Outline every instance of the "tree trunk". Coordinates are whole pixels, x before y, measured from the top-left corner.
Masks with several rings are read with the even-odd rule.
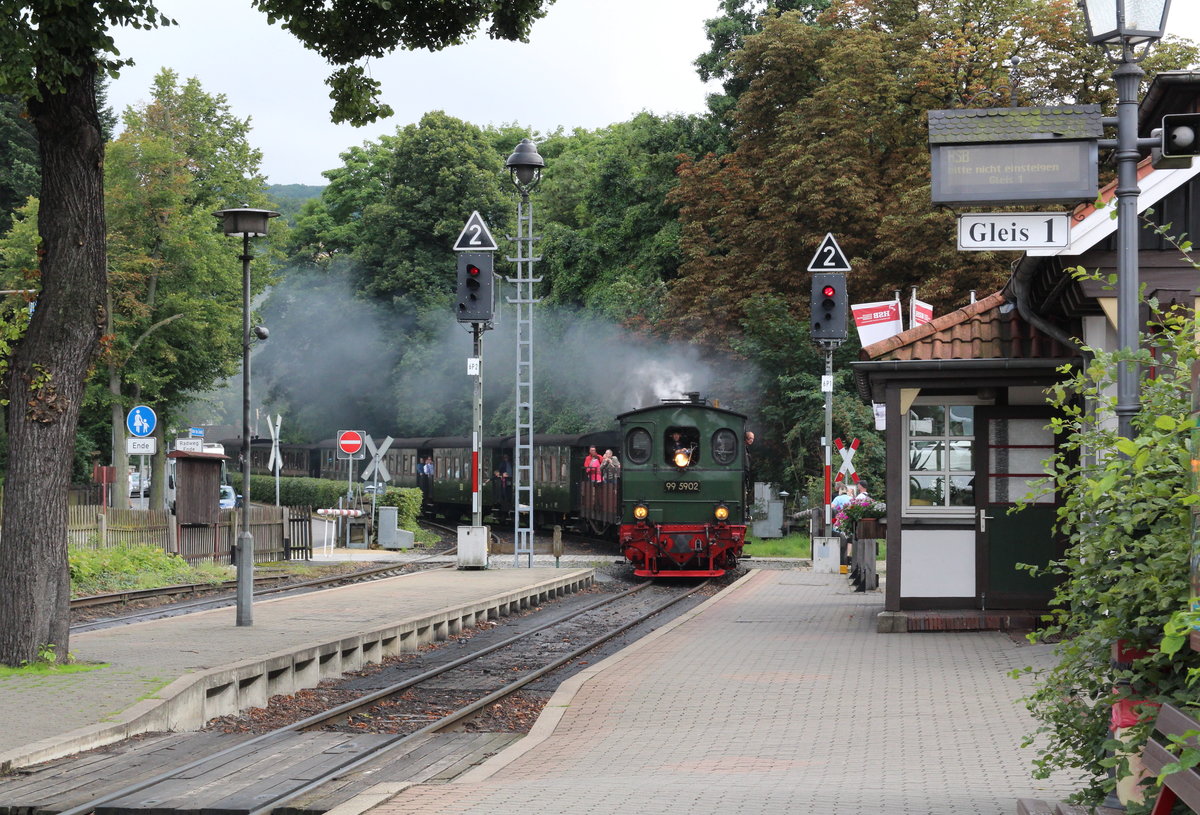
[[[122,399],[122,382],[119,369],[114,359],[110,359],[108,365],[112,428],[110,435],[112,448],[111,455],[111,465],[116,478],[111,495],[110,503],[113,508],[128,509],[130,505],[127,479],[121,483],[127,468],[127,457],[125,453],[125,414]],[[111,296],[106,293],[106,321],[105,334],[112,335],[115,331],[113,318]]]
[[[68,656],[70,586],[67,553],[67,499],[82,392],[104,320],[106,281],[105,224],[103,205],[103,146],[95,99],[96,63],[80,54],[81,75],[67,78],[61,94],[43,89],[41,101],[30,101],[29,109],[38,132],[42,171],[39,229],[42,241],[41,292],[27,332],[11,360],[10,402],[7,409],[10,448],[8,473],[3,497],[3,529],[0,538],[0,633],[0,663],[14,666],[45,654],[49,645],[55,658],[64,662]]]

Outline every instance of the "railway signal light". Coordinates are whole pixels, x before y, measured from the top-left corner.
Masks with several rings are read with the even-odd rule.
[[[1190,113],[1188,114],[1168,114],[1163,117],[1161,132],[1161,153],[1164,158],[1189,157],[1200,155],[1200,113]]]
[[[457,321],[465,323],[476,323],[489,322],[493,319],[494,309],[494,284],[493,255],[489,252],[481,252],[471,253],[463,252],[458,254],[457,283],[455,312]]]
[[[811,326],[813,339],[824,340],[845,340],[847,336],[847,321],[848,301],[844,273],[815,273],[812,278],[811,301]]]

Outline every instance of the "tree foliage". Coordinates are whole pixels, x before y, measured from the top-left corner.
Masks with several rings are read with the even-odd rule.
[[[699,56],[694,63],[702,81],[718,80],[722,82],[723,93],[711,94],[708,99],[709,108],[721,122],[725,122],[748,85],[748,79],[737,72],[734,65],[737,54],[743,47],[747,37],[760,31],[764,20],[778,16],[786,11],[798,11],[806,22],[813,23],[819,13],[829,8],[831,0],[777,0],[764,3],[759,0],[722,0],[719,7],[723,14],[705,21],[706,36],[710,43],[709,51]]]
[[[94,380],[92,407],[110,411],[114,463],[123,467],[126,457],[118,442],[123,436],[124,410],[141,401],[158,406],[165,427],[187,402],[187,394],[208,391],[217,380],[232,375],[240,364],[242,273],[236,257],[241,245],[214,229],[213,211],[224,206],[266,206],[259,151],[249,145],[249,121],[233,116],[224,96],[207,94],[195,78],[181,83],[173,72],[165,69],[154,78],[150,103],[124,112],[125,131],[107,150],[106,177],[109,265],[108,320],[103,369]],[[251,263],[251,292],[260,293],[269,278],[269,264]]]
[[[1007,279],[1010,256],[956,251],[954,213],[930,206],[926,110],[1010,103],[1009,56],[1022,56],[1021,104],[1057,104],[1066,101],[1109,101],[1095,92],[1111,71],[1098,49],[1083,49],[1079,14],[1067,0],[966,0],[932,5],[911,0],[836,0],[817,19],[798,11],[763,16],[730,60],[732,75],[743,83],[734,115],[733,151],[684,163],[673,199],[681,209],[683,261],[669,301],[671,311],[682,316],[674,331],[718,345],[738,328],[747,304],[773,291],[782,295],[797,316],[807,311],[808,292],[799,274],[826,232],[833,232],[851,262],[850,291],[854,300],[879,300],[914,287],[939,313],[967,302],[970,290],[994,291]],[[1155,59],[1195,60],[1196,52],[1180,46],[1162,49]]]
[[[34,127],[26,114],[23,100],[11,94],[0,94],[0,218],[5,219],[38,192],[40,170]]]
[[[386,55],[399,45],[435,51],[461,43],[473,36],[485,22],[491,20],[487,32],[490,38],[526,41],[531,26],[554,0],[470,0],[466,2],[440,3],[395,0],[390,2],[366,2],[362,0],[336,0],[316,5],[309,0],[253,0],[253,5],[267,14],[270,24],[279,23],[309,49],[316,51],[332,65],[341,66],[327,80],[334,101],[332,121],[362,125],[392,115],[391,107],[378,101],[381,84],[372,78],[357,61]]]
[[[548,300],[559,304],[584,307],[611,318],[647,326],[657,321],[656,305],[661,299],[661,286],[676,276],[680,257],[678,208],[667,196],[679,183],[675,173],[682,157],[696,157],[719,149],[724,139],[709,119],[693,116],[657,116],[643,112],[630,121],[589,133],[577,131],[569,136],[555,135],[544,142],[548,168],[538,197],[549,202],[546,212],[548,223],[541,251],[545,259],[540,272],[549,279]]]
[[[1051,464],[1049,487],[1059,494],[1056,531],[1066,539],[1065,553],[1045,571],[1060,578],[1048,625],[1033,636],[1054,644],[1057,665],[1034,673],[1037,685],[1025,703],[1040,725],[1028,742],[1037,745],[1036,769],[1041,778],[1062,767],[1083,770],[1090,778],[1080,799],[1097,804],[1115,785],[1108,768],[1128,776],[1128,756],[1140,754],[1155,713],[1145,705],[1138,709],[1144,720],[1118,740],[1109,735],[1110,711],[1114,703],[1191,703],[1194,697],[1187,673],[1200,667],[1200,656],[1193,652],[1171,654],[1158,648],[1166,624],[1189,600],[1190,507],[1199,499],[1191,488],[1186,445],[1190,429],[1190,370],[1197,356],[1197,320],[1170,313],[1137,353],[1088,350],[1091,357],[1082,370],[1064,371],[1064,380],[1051,389],[1050,401],[1057,413],[1052,425],[1061,442]],[[1115,372],[1122,359],[1134,359],[1154,376],[1142,377],[1139,410],[1133,418],[1131,438],[1120,438],[1115,431]],[[1127,664],[1114,664],[1111,656],[1114,643],[1139,656]]]

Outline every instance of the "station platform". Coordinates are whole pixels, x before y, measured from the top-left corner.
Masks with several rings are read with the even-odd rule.
[[[1018,699],[1031,689],[1027,681],[1010,678],[1012,668],[1051,664],[1051,649],[994,631],[879,634],[876,629],[882,594],[855,592],[844,577],[801,570],[755,570],[718,595],[614,655],[563,682],[528,736],[452,782],[437,784],[382,784],[331,811],[329,815],[527,815],[532,812],[667,815],[711,815],[816,812],[837,815],[1014,815],[1019,797],[1060,801],[1080,786],[1079,779],[1064,775],[1038,781],[1031,776],[1033,753],[1020,745],[1036,726]]]
[[[252,606],[252,626],[237,626],[235,606],[71,635],[70,650],[75,662],[101,665],[96,670],[49,675],[22,674],[0,679],[0,768],[19,767],[78,752],[147,731],[196,729],[209,719],[253,706],[264,706],[272,695],[313,687],[322,680],[453,634],[480,623],[592,585],[595,570],[586,568],[430,570],[298,596],[256,600]]]

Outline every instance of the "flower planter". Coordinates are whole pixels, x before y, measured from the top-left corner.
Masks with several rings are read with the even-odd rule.
[[[857,524],[855,530],[855,537],[861,539],[880,539],[886,537],[886,521],[875,518],[863,518]]]

